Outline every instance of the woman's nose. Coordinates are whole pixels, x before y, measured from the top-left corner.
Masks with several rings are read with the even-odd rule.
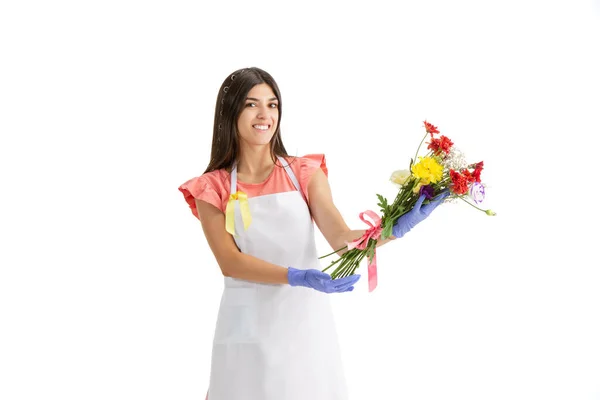
[[[259,106],[258,109],[258,115],[256,115],[260,118],[266,118],[269,114],[269,110],[268,106]]]

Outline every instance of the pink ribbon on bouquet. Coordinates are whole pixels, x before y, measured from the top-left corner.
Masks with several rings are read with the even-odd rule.
[[[348,250],[355,248],[363,251],[371,238],[375,240],[379,239],[382,231],[381,223],[381,219],[375,212],[368,210],[359,214],[359,218],[364,222],[370,226],[361,237],[349,243],[348,244]],[[371,261],[368,266],[368,274],[369,292],[371,292],[377,287],[377,272],[376,251],[376,247]],[[365,214],[370,217],[374,224],[366,220],[363,216]]]

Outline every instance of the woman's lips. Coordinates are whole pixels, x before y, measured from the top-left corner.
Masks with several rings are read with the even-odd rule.
[[[265,133],[269,131],[270,127],[270,125],[254,125],[253,128],[256,131],[260,133]]]

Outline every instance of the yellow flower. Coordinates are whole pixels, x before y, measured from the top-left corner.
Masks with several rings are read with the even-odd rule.
[[[415,176],[420,179],[422,183],[426,185],[430,183],[435,183],[441,180],[443,172],[443,168],[434,158],[428,157],[419,157],[420,161],[412,166],[412,171]]]
[[[390,181],[395,184],[401,187],[406,183],[408,179],[411,175],[410,171],[406,170],[398,170],[393,172],[390,178]]]

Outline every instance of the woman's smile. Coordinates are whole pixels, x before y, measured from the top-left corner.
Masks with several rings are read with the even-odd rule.
[[[268,131],[271,126],[272,125],[266,124],[255,124],[257,125],[253,125],[253,127],[257,132],[262,133],[268,132]]]

